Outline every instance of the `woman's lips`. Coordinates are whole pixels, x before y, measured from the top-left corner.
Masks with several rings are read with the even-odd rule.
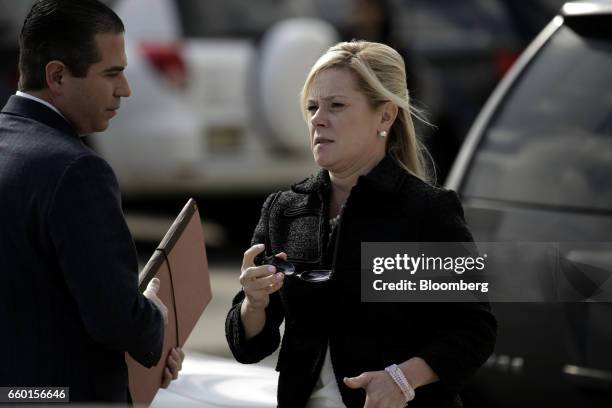
[[[315,146],[321,144],[326,144],[335,142],[333,140],[321,137],[317,137],[316,139],[315,137],[314,144]]]

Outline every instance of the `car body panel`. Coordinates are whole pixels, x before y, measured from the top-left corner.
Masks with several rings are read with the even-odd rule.
[[[276,407],[276,393],[278,374],[273,368],[260,365],[243,365],[229,359],[198,353],[188,352],[178,379],[172,382],[168,388],[160,390],[151,404],[152,408],[200,407],[205,408],[217,408],[246,407],[259,408]]]

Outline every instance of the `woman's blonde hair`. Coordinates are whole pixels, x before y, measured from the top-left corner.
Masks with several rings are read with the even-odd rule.
[[[424,180],[432,180],[424,158],[431,158],[425,147],[417,137],[412,118],[413,114],[416,118],[425,121],[421,113],[411,106],[406,80],[405,64],[399,53],[389,46],[379,43],[353,40],[349,42],[341,42],[329,48],[325,54],[319,58],[310,70],[302,90],[300,100],[305,121],[308,117],[307,101],[311,86],[317,74],[324,70],[334,68],[345,68],[350,70],[355,76],[358,88],[367,98],[373,109],[389,101],[398,106],[398,115],[389,132],[386,147],[386,153],[396,159],[401,166],[414,175]]]

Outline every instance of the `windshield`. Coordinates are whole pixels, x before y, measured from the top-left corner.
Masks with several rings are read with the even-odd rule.
[[[599,36],[583,36],[564,24],[556,33],[527,69],[500,107],[486,130],[471,167],[462,193],[466,196],[533,204],[576,207],[591,210],[612,210],[612,40]]]

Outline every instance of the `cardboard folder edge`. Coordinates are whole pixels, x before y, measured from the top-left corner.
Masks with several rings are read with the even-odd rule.
[[[159,267],[164,261],[164,253],[167,254],[171,251],[187,226],[195,213],[198,209],[196,201],[192,198],[190,198],[172,224],[162,240],[145,266],[139,275],[139,289],[142,293],[148,284],[155,275]]]

